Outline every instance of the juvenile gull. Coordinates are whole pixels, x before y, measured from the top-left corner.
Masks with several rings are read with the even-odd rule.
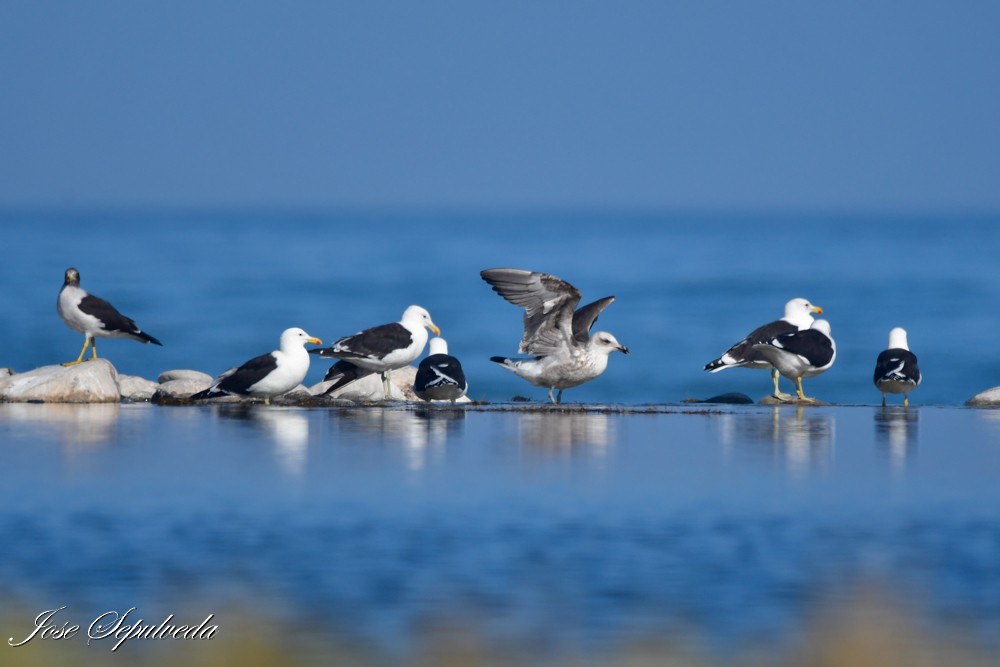
[[[768,341],[754,344],[754,349],[760,351],[781,374],[795,382],[798,399],[811,403],[814,399],[804,396],[801,380],[805,377],[811,377],[821,374],[832,366],[836,357],[836,345],[831,335],[831,328],[828,321],[822,319],[814,321],[809,329],[781,334]]]
[[[629,349],[620,344],[612,334],[601,331],[590,334],[590,330],[602,311],[613,301],[615,297],[605,297],[574,311],[581,298],[579,290],[570,284],[550,274],[507,268],[482,270],[481,276],[499,294],[510,303],[524,308],[524,333],[518,352],[536,356],[519,359],[495,356],[490,359],[535,385],[548,388],[549,399],[555,404],[559,403],[564,389],[577,386],[597,377],[606,369],[609,356],[614,350],[629,354]]]
[[[918,386],[922,379],[918,364],[917,358],[909,349],[907,339],[907,333],[903,328],[897,327],[889,331],[888,348],[878,355],[873,380],[875,385],[882,394],[882,405],[886,406],[886,393],[904,394],[904,406],[908,406],[908,394]]]
[[[743,367],[750,368],[771,369],[775,397],[784,400],[792,397],[788,394],[779,391],[779,372],[763,353],[753,348],[755,344],[768,341],[777,336],[791,332],[809,329],[813,322],[812,313],[822,314],[823,310],[803,298],[793,298],[785,304],[784,315],[781,319],[762,325],[751,332],[743,339],[732,346],[722,355],[704,366],[704,370],[714,373],[728,368]]]
[[[281,334],[279,349],[252,359],[243,364],[233,371],[222,375],[208,388],[191,396],[192,401],[229,395],[248,395],[268,399],[286,393],[300,384],[304,379],[309,369],[310,359],[304,347],[305,343],[322,344],[321,340],[311,336],[300,328],[288,328]]]
[[[417,305],[411,305],[404,312],[400,322],[380,325],[337,340],[331,347],[309,351],[322,357],[346,360],[361,369],[381,373],[385,399],[390,397],[389,377],[392,370],[409,365],[421,355],[428,339],[427,328],[437,335],[441,332],[433,322],[427,310]]]
[[[465,395],[468,389],[468,384],[461,365],[458,359],[448,354],[448,347],[445,339],[438,337],[430,339],[429,348],[429,355],[420,362],[414,381],[414,390],[418,397],[426,401],[439,400],[455,401]]]
[[[85,334],[85,342],[77,360],[62,364],[67,367],[81,363],[88,347],[92,345],[92,358],[97,359],[95,337],[120,338],[129,338],[144,343],[150,343],[163,346],[160,341],[140,329],[133,320],[123,315],[108,302],[89,293],[80,287],[79,271],[71,267],[65,271],[64,282],[57,299],[57,310],[61,318],[71,329]]]

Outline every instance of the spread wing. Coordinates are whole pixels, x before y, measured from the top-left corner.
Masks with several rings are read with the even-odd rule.
[[[612,296],[603,298],[582,307],[575,312],[572,319],[572,328],[574,336],[577,342],[584,344],[588,342],[589,338],[589,333],[601,312],[616,299]]]
[[[529,354],[551,354],[574,344],[574,310],[581,297],[580,292],[572,285],[552,275],[516,269],[498,268],[481,271],[481,276],[498,294],[511,303],[524,308],[524,334],[518,352]]]

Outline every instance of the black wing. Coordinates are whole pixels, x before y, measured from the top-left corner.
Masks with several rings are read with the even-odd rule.
[[[436,354],[429,356],[422,360],[418,367],[414,383],[415,389],[418,393],[428,388],[440,386],[454,386],[462,388],[466,387],[466,380],[460,362],[453,356],[441,354]]]
[[[370,358],[379,359],[383,358],[394,350],[406,348],[414,342],[411,332],[399,323],[392,323],[371,328],[354,335],[343,338],[335,342],[331,347],[311,350],[309,352],[323,357],[348,359],[355,358]]]
[[[121,314],[115,307],[105,300],[87,293],[81,300],[78,307],[84,313],[100,320],[105,331],[125,333],[133,336],[142,341],[162,345],[158,340],[142,331],[133,320]]]
[[[324,395],[330,394],[342,387],[350,383],[374,373],[374,371],[363,369],[348,361],[344,360],[340,360],[329,369],[324,377],[324,381],[331,381],[335,382],[324,393]]]
[[[761,343],[767,343],[781,335],[798,331],[796,326],[784,320],[777,320],[761,326],[752,331],[742,340],[732,346],[721,356],[705,365],[704,370],[711,370],[727,364],[722,361],[727,355],[739,363],[749,363],[758,362],[771,363],[760,351],[753,349],[753,345]]]
[[[822,332],[814,329],[809,329],[782,334],[765,343],[803,357],[808,361],[811,366],[818,368],[825,366],[831,362],[834,356],[833,344],[830,338]]]
[[[235,371],[218,383],[217,388],[225,393],[238,394],[246,394],[247,390],[277,368],[277,360],[273,353],[268,353],[252,359],[243,364]]]
[[[916,356],[908,350],[893,348],[881,352],[877,357],[873,380],[876,385],[881,381],[911,382],[915,385],[920,383],[921,376]]]

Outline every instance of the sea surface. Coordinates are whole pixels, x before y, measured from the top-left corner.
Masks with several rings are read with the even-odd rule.
[[[83,340],[59,321],[54,302],[66,267],[79,268],[83,286],[108,299],[164,343],[163,348],[102,339],[98,350],[123,372],[153,378],[162,370],[193,367],[213,374],[274,347],[281,329],[297,325],[327,341],[398,317],[410,302],[427,307],[469,374],[472,396],[490,404],[463,409],[394,406],[350,409],[214,406],[0,404],[0,637],[24,637],[38,612],[65,606],[63,619],[85,624],[111,609],[158,622],[171,613],[196,623],[211,613],[223,632],[297,644],[337,637],[405,662],[430,633],[463,631],[490,645],[520,648],[536,656],[584,655],[670,637],[694,643],[727,662],[748,647],[782,647],[800,641],[820,611],[874,592],[894,602],[924,630],[955,632],[991,655],[1000,645],[1000,411],[963,407],[967,397],[1000,383],[1000,354],[993,355],[1000,322],[999,219],[521,214],[96,214],[7,212],[1,218],[0,366],[22,370],[75,358]],[[477,272],[493,265],[546,270],[579,286],[586,300],[617,295],[598,323],[633,350],[614,357],[604,377],[565,393],[565,409],[544,410],[544,393],[489,363],[488,356],[516,352],[522,313],[490,291]],[[759,398],[771,389],[767,373],[739,369],[709,376],[701,367],[752,328],[779,316],[785,300],[802,295],[823,307],[838,342],[838,361],[828,373],[806,381],[806,391],[832,405],[814,407],[693,405],[683,399],[737,391]],[[892,326],[904,326],[927,378],[904,410],[895,396],[885,409],[870,377]],[[110,643],[78,641],[77,649],[102,657]],[[0,644],[0,662],[26,655]],[[315,364],[309,381],[319,381],[326,364]],[[509,403],[518,394],[536,402]]]

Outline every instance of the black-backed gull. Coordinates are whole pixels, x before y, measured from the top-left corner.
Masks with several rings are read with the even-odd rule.
[[[814,399],[805,396],[802,387],[802,378],[815,376],[824,372],[832,366],[836,357],[836,345],[831,335],[831,327],[827,320],[820,319],[814,321],[809,329],[781,334],[768,341],[754,344],[754,349],[761,352],[781,375],[795,382],[797,395],[800,400],[811,403]]]
[[[564,389],[580,385],[601,375],[607,367],[609,353],[618,351],[628,354],[629,350],[618,342],[611,333],[600,331],[590,335],[590,330],[600,314],[615,298],[606,297],[575,310],[581,298],[579,290],[570,284],[550,274],[510,268],[497,268],[481,271],[481,276],[499,294],[510,303],[524,308],[524,334],[519,347],[519,353],[535,355],[529,358],[518,359],[495,356],[490,359],[531,383],[548,389],[549,398],[554,403],[559,403]]]
[[[812,313],[822,314],[823,310],[803,298],[793,298],[785,304],[784,315],[781,319],[762,325],[751,332],[743,339],[732,346],[722,355],[704,366],[704,370],[714,373],[729,368],[743,367],[750,368],[770,369],[774,386],[774,396],[785,401],[792,396],[779,391],[779,372],[761,352],[753,348],[755,344],[768,341],[775,337],[786,333],[808,329],[814,321]]]
[[[116,338],[128,338],[144,343],[150,343],[163,346],[160,341],[140,329],[133,320],[123,315],[113,306],[105,300],[90,294],[80,287],[80,276],[78,270],[71,267],[65,271],[64,282],[57,299],[57,310],[62,320],[72,329],[85,335],[85,342],[77,360],[62,364],[66,366],[75,365],[82,362],[88,346],[92,346],[92,358],[97,358],[95,337]]]
[[[882,394],[882,405],[886,406],[886,393],[904,394],[904,406],[908,406],[908,394],[920,385],[922,378],[916,356],[909,350],[906,330],[897,326],[889,331],[888,348],[880,353],[877,357],[873,380],[875,385]]]
[[[209,388],[191,396],[192,401],[230,395],[247,395],[266,399],[286,393],[300,384],[305,378],[310,366],[310,358],[304,347],[305,343],[322,344],[321,340],[311,336],[300,328],[288,328],[281,334],[279,348],[269,353],[253,358],[232,371],[223,374]]]
[[[428,339],[427,328],[437,335],[441,332],[433,322],[427,310],[417,305],[411,305],[404,312],[399,322],[380,325],[337,340],[331,347],[309,351],[322,357],[343,359],[363,369],[382,374],[384,396],[387,400],[390,396],[389,380],[391,371],[408,365],[421,356]]]
[[[414,382],[414,391],[419,398],[428,401],[436,400],[453,402],[465,395],[468,389],[468,384],[461,365],[458,359],[448,354],[448,347],[444,338],[434,337],[429,341],[429,354],[419,364]]]

